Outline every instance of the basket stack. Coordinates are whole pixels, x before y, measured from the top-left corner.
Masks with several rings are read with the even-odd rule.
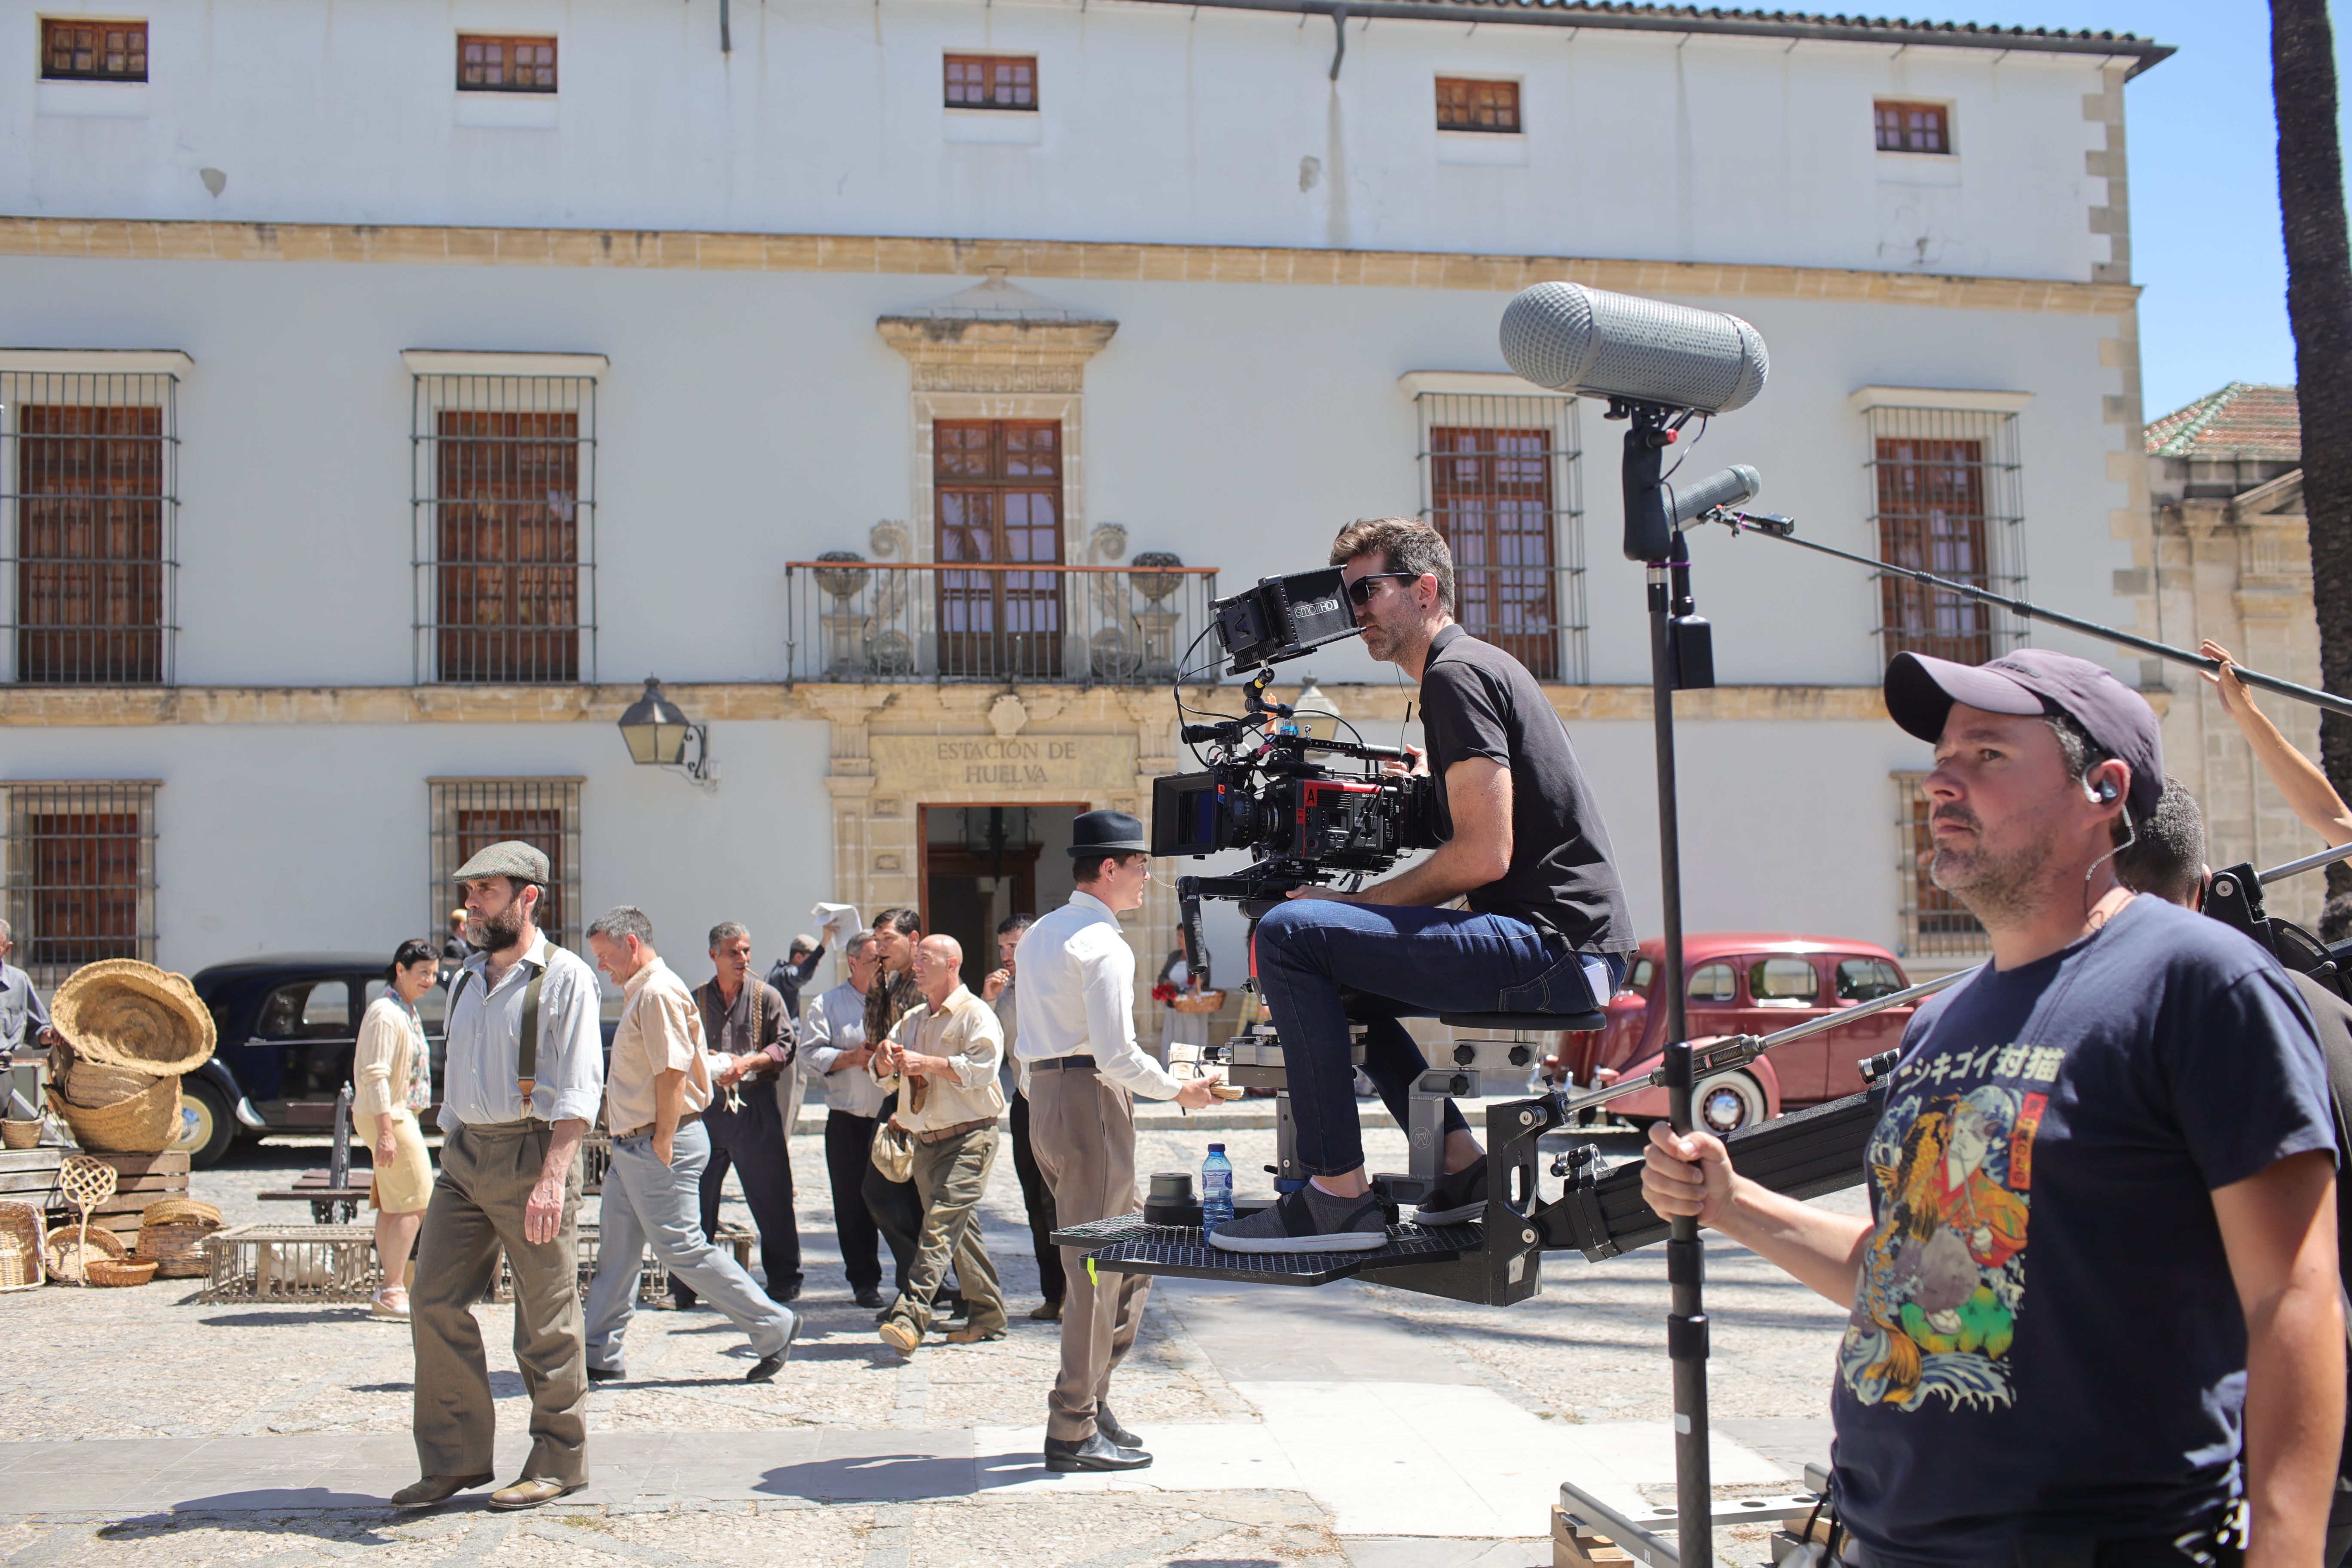
[[[211,1268],[204,1239],[221,1227],[222,1218],[217,1206],[194,1199],[168,1199],[148,1205],[143,1212],[133,1257],[154,1263],[156,1275],[167,1278],[199,1278],[207,1276]]]
[[[180,1133],[180,1078],[209,1059],[216,1043],[213,1019],[186,978],[137,960],[109,960],[84,965],[59,987],[51,1005],[53,1023],[67,1044],[54,1051],[49,1101],[85,1151],[108,1153],[157,1153],[168,1149]]]

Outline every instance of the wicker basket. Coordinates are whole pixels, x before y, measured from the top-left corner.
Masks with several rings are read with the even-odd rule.
[[[47,1234],[45,1258],[47,1273],[54,1281],[83,1284],[84,1227],[78,1224],[56,1227]],[[102,1227],[93,1226],[87,1228],[87,1257],[122,1259],[128,1252],[119,1238]]]
[[[143,1212],[133,1258],[154,1262],[157,1275],[167,1278],[198,1278],[208,1276],[211,1265],[203,1240],[221,1226],[220,1210],[211,1205],[193,1199],[167,1199],[149,1205]]]
[[[147,1090],[159,1075],[95,1063],[79,1057],[68,1045],[59,1045],[52,1049],[50,1082],[68,1103],[87,1109],[101,1109]]]
[[[1178,1013],[1189,1015],[1213,1015],[1223,1005],[1225,995],[1224,992],[1213,990],[1195,993],[1181,993],[1169,1004]]]
[[[151,1281],[158,1271],[158,1265],[152,1260],[107,1258],[92,1256],[87,1262],[88,1284],[99,1287],[124,1287],[142,1285]]]
[[[38,1119],[24,1120],[8,1119],[0,1121],[0,1147],[14,1151],[28,1150],[37,1146],[42,1125]]]
[[[34,1289],[47,1281],[43,1258],[42,1212],[33,1205],[0,1201],[0,1291]]]
[[[100,961],[79,968],[58,989],[49,1005],[53,1023],[82,1058],[106,1066],[155,1074],[178,1075],[195,1069],[213,1055],[216,1033],[210,1013],[186,978],[138,960]]]
[[[65,1121],[82,1150],[99,1153],[160,1153],[170,1148],[181,1131],[180,1081],[177,1075],[149,1079],[144,1090],[103,1108],[77,1107],[51,1088],[47,1092],[52,1108]]]

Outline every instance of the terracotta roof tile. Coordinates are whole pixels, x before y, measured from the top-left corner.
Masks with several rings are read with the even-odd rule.
[[[2233,383],[2146,426],[2146,448],[2149,456],[2213,458],[2234,457],[2284,461],[2300,461],[2299,414],[2294,387]]]

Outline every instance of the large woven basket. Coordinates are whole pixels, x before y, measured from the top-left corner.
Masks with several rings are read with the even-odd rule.
[[[146,1089],[113,1104],[98,1108],[76,1106],[52,1088],[47,1090],[52,1108],[66,1122],[82,1150],[96,1153],[159,1153],[169,1148],[181,1130],[180,1079],[176,1075],[148,1079]]]
[[[222,1226],[220,1212],[215,1205],[194,1199],[166,1199],[145,1207],[133,1257],[155,1262],[158,1276],[169,1278],[195,1278],[207,1276],[211,1268],[203,1240]]]
[[[106,1066],[79,1058],[68,1044],[53,1047],[51,1082],[68,1103],[88,1109],[101,1109],[148,1090],[159,1074]]]
[[[60,984],[49,1006],[53,1023],[83,1059],[103,1066],[154,1074],[179,1075],[201,1066],[214,1052],[216,1032],[210,1014],[186,978],[137,960],[105,960],[82,966]]]
[[[35,1289],[46,1281],[46,1272],[43,1261],[42,1213],[35,1205],[0,1201],[0,1291]]]
[[[70,1283],[84,1283],[83,1257],[120,1259],[126,1256],[126,1247],[111,1232],[95,1225],[87,1228],[87,1251],[85,1255],[84,1226],[78,1224],[55,1227],[46,1237],[45,1260],[50,1278]]]

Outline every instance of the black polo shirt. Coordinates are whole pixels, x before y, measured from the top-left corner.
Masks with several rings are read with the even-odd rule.
[[[1466,895],[1473,910],[1512,916],[1564,940],[1575,952],[1630,954],[1637,943],[1604,825],[1559,716],[1527,668],[1507,652],[1470,636],[1458,624],[1445,626],[1433,637],[1421,687],[1423,726],[1433,782],[1436,827],[1441,838],[1454,835],[1444,776],[1451,765],[1469,757],[1487,757],[1508,770],[1513,780],[1512,859],[1504,877]]]

